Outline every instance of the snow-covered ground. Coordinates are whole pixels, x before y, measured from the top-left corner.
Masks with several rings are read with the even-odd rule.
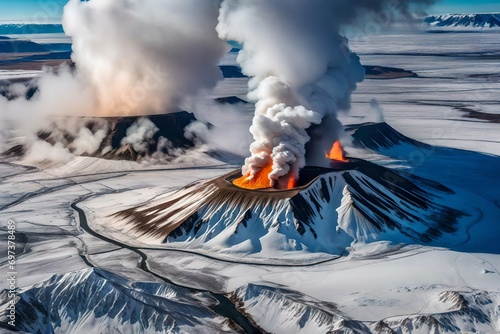
[[[491,333],[500,332],[500,255],[497,247],[477,247],[485,231],[500,218],[500,182],[496,173],[500,151],[500,134],[498,127],[500,80],[495,74],[495,64],[500,48],[495,34],[438,34],[374,36],[350,43],[365,64],[397,67],[416,72],[420,77],[385,80],[365,80],[353,97],[352,112],[342,118],[348,124],[379,120],[381,115],[369,103],[376,98],[385,121],[403,134],[431,145],[487,153],[483,155],[439,148],[408,152],[401,147],[368,151],[346,147],[350,154],[367,159],[396,166],[425,179],[441,182],[457,192],[467,191],[469,202],[459,202],[464,209],[483,209],[485,224],[471,226],[471,248],[426,246],[420,243],[402,245],[392,240],[352,244],[341,258],[329,258],[320,263],[249,264],[248,259],[227,258],[191,249],[162,248],[113,237],[114,226],[102,224],[114,212],[165,198],[173,192],[195,181],[222,176],[238,167],[223,164],[194,151],[181,164],[151,165],[78,157],[66,164],[37,168],[7,163],[0,164],[0,223],[1,273],[7,273],[7,223],[10,218],[16,222],[17,280],[19,303],[17,321],[25,331],[44,331],[50,322],[57,333],[90,331],[97,328],[105,332],[116,326],[123,332],[156,332],[214,333],[234,330],[236,323],[244,332],[315,333],[349,329],[356,333],[446,333],[469,332]],[[217,86],[214,96],[246,96],[246,79],[228,79]],[[9,297],[4,292],[0,296],[0,309],[5,310]],[[483,242],[494,243],[498,235],[492,232]],[[234,56],[229,54],[224,63],[234,63]],[[467,108],[487,116],[481,119]],[[38,312],[26,314],[36,304]],[[96,294],[100,300],[83,297]],[[5,279],[0,288],[8,288]]]
[[[167,278],[180,286],[234,294],[234,298],[241,300],[247,313],[264,329],[273,332],[299,332],[301,322],[305,322],[302,331],[309,334],[311,329],[333,328],[340,319],[348,319],[372,329],[380,319],[394,328],[400,328],[405,318],[407,327],[417,322],[414,315],[443,317],[454,323],[464,318],[455,312],[469,313],[461,305],[447,301],[442,294],[456,294],[459,301],[468,298],[475,301],[478,294],[491,300],[484,304],[466,304],[490,316],[483,325],[474,318],[471,323],[459,325],[461,330],[482,329],[485,333],[499,331],[500,327],[491,327],[498,318],[498,287],[500,283],[500,257],[496,254],[464,253],[435,247],[389,245],[384,242],[365,245],[353,245],[348,257],[310,266],[297,266],[248,265],[234,261],[225,261],[178,250],[141,249],[148,258],[149,268],[159,275]],[[88,196],[92,196],[77,205],[85,210],[88,219],[93,219],[101,213],[158,198],[195,180],[217,176],[228,172],[227,168],[187,168],[179,170],[130,170],[103,172],[100,168],[89,174],[88,158],[77,158],[85,167],[83,176],[78,176],[78,162],[73,162],[76,171],[73,176],[57,177],[50,171],[27,171],[20,167],[13,171],[5,172],[12,166],[4,166],[2,189],[8,197],[2,199],[2,220],[13,219],[17,222],[18,239],[22,234],[27,242],[18,246],[25,253],[17,255],[18,286],[31,295],[30,286],[50,279],[53,275],[75,272],[76,277],[88,277],[87,269],[89,264],[134,281],[159,281],[156,277],[137,268],[140,258],[135,252],[122,246],[108,243],[86,233],[79,225],[79,219],[70,204]],[[68,325],[59,330],[88,328],[88,322],[79,327],[66,318]],[[434,325],[428,318],[420,331],[425,332]],[[334,316],[329,308],[323,303],[331,303],[337,311]],[[42,284],[44,289],[58,283]],[[7,272],[5,262],[0,269]],[[114,278],[106,273],[104,279]],[[213,314],[215,324],[220,322]],[[84,284],[95,284],[92,280]]]
[[[392,80],[365,80],[359,87],[353,98],[353,106],[350,116],[356,118],[344,122],[359,121],[356,116],[364,116],[370,108],[369,103],[374,98],[379,102],[385,121],[407,136],[432,145],[459,148],[496,155],[500,155],[500,133],[498,129],[500,110],[498,95],[500,88],[500,80],[497,67],[500,50],[500,40],[497,33],[484,32],[476,34],[458,33],[402,35],[389,35],[371,36],[358,40],[351,41],[352,49],[359,53],[363,64],[398,67],[418,73],[419,78],[404,78]],[[468,118],[464,108],[496,117],[496,123],[474,118]]]
[[[31,70],[18,70],[14,71],[6,70],[0,70],[0,80],[4,80],[23,79],[27,79],[32,78],[41,74],[42,72],[43,71]]]

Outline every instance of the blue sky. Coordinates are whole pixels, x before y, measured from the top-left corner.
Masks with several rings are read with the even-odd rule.
[[[59,21],[62,13],[62,9],[67,0],[0,0],[0,21],[18,21],[22,20],[38,22],[42,23],[49,22]],[[500,12],[500,0],[441,0],[438,4],[427,11],[432,14],[445,13],[472,13],[495,12]]]
[[[449,13],[487,13],[489,12],[500,13],[500,0],[440,0],[435,6],[431,8],[428,12],[432,14]]]
[[[62,10],[67,1],[68,0],[0,0],[0,21],[19,21],[23,20],[41,23],[60,21]]]

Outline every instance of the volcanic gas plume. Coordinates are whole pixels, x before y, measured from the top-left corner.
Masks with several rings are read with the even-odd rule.
[[[249,98],[256,103],[255,116],[250,131],[255,141],[250,148],[251,154],[242,170],[247,183],[283,188],[291,187],[305,164],[329,165],[324,155],[339,137],[342,127],[336,116],[338,111],[350,109],[350,98],[358,83],[364,79],[364,70],[356,54],[350,51],[347,40],[338,32],[342,27],[351,24],[367,13],[377,13],[386,20],[396,11],[407,13],[411,3],[428,4],[435,0],[373,0],[257,0],[253,1],[233,0],[168,0],[164,1],[142,0],[70,0],[64,10],[63,24],[66,34],[73,38],[73,67],[62,67],[56,71],[49,71],[36,80],[36,93],[30,98],[19,97],[11,101],[0,96],[1,123],[13,127],[26,139],[26,147],[37,143],[36,134],[48,124],[47,119],[55,116],[115,116],[152,114],[178,111],[181,101],[215,85],[221,77],[219,62],[229,48],[226,40],[238,41],[243,47],[237,59],[244,73],[251,77]],[[92,141],[102,137],[94,133]]]
[[[213,87],[221,77],[218,65],[219,60],[228,50],[227,45],[218,38],[214,29],[217,22],[218,11],[211,1],[201,0],[171,0],[159,2],[155,1],[105,0],[82,2],[78,0],[71,0],[65,8],[63,24],[66,33],[73,38],[73,53],[72,58],[76,63],[80,78],[89,84],[94,95],[98,115],[120,115],[162,113],[177,108],[180,99],[204,89]]]
[[[243,177],[234,183],[245,188],[261,188],[268,185],[282,190],[291,187],[298,178],[300,169],[309,161],[317,163],[319,157],[327,164],[324,154],[328,151],[320,149],[338,140],[342,127],[335,117],[340,110],[349,110],[351,94],[356,88],[356,84],[364,79],[364,69],[361,65],[358,56],[349,49],[347,39],[339,34],[341,25],[351,23],[366,10],[380,10],[387,5],[386,1],[368,1],[286,0],[257,0],[253,1],[225,0],[222,4],[217,30],[222,38],[239,42],[244,46],[237,57],[244,73],[252,78],[249,84],[249,98],[257,103],[251,131],[254,141],[250,147],[251,156],[247,158],[242,170]],[[408,9],[409,1],[399,2],[398,9],[404,12]],[[306,153],[306,146],[315,148]]]
[[[213,87],[222,77],[218,64],[220,59],[229,49],[227,43],[219,39],[216,30],[219,3],[205,0],[171,0],[158,2],[153,0],[94,0],[88,1],[70,0],[64,9],[63,26],[66,34],[72,38],[72,60],[76,66],[63,66],[55,70],[47,69],[40,77],[33,80],[26,89],[34,89],[35,94],[27,98],[24,93],[10,100],[0,96],[0,135],[3,141],[22,139],[21,143],[26,147],[39,149],[39,156],[53,157],[55,152],[66,161],[74,154],[84,153],[93,154],[100,146],[103,136],[96,132],[81,137],[79,128],[84,129],[87,120],[81,116],[109,117],[114,116],[133,116],[170,113],[178,111],[181,100]],[[39,139],[38,133],[55,133],[58,129],[54,126],[60,116],[72,116],[71,124],[78,123],[72,133],[74,145],[81,143],[82,147],[66,147],[64,141],[48,142]],[[138,138],[137,144],[148,138]],[[100,142],[89,144],[88,140]],[[88,152],[90,144],[93,152]]]

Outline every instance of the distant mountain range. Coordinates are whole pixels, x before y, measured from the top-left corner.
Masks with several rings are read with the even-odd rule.
[[[0,24],[0,35],[22,35],[41,34],[64,33],[63,28],[61,24],[34,24],[28,23],[26,24]]]
[[[491,28],[500,27],[500,14],[447,14],[445,15],[429,16],[424,20],[427,24],[433,27],[454,28]]]
[[[450,27],[461,28],[489,28],[500,27],[500,13],[490,13],[488,14],[446,14],[429,16],[425,18],[425,23],[432,27],[439,27],[446,28]],[[64,30],[61,24],[34,24],[30,23],[14,24],[0,24],[0,36],[5,35],[22,35],[41,34],[64,33]],[[239,44],[232,43],[235,52],[239,50]]]

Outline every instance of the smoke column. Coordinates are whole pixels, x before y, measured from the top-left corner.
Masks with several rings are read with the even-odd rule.
[[[353,0],[225,0],[222,4],[217,30],[221,38],[236,41],[244,45],[237,58],[244,73],[252,78],[249,84],[249,99],[256,101],[255,115],[250,130],[254,140],[250,147],[251,154],[241,172],[251,179],[272,163],[272,170],[269,176],[273,187],[285,188],[291,179],[297,179],[299,171],[307,162],[317,164],[325,160],[324,155],[338,137],[342,127],[336,116],[339,110],[349,110],[351,94],[356,88],[356,84],[364,79],[364,69],[361,65],[358,56],[349,50],[347,40],[339,34],[339,29],[344,25],[353,23],[364,13],[385,8],[391,1]],[[398,1],[396,9],[404,13],[408,12],[410,1]],[[424,0],[420,3],[428,3],[432,0]]]
[[[357,56],[349,51],[345,39],[338,34],[332,15],[335,2],[316,0],[309,1],[271,0],[242,1],[234,0],[225,0],[222,5],[218,28],[221,37],[238,41],[244,46],[237,59],[245,74],[251,77],[249,98],[256,101],[255,116],[250,130],[255,140],[250,149],[252,155],[246,161],[243,171],[244,175],[254,175],[267,165],[272,163],[272,171],[269,175],[273,185],[280,188],[287,184],[290,178],[297,179],[300,168],[304,167],[306,162],[306,144],[310,139],[307,129],[314,124],[319,125],[326,115],[335,115],[339,109],[347,107],[351,92],[356,88],[356,83],[364,80],[364,69],[361,65]]]

